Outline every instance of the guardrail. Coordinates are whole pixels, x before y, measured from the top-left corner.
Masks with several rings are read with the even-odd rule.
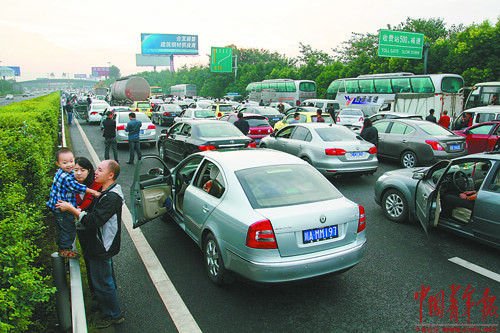
[[[59,257],[58,252],[51,254],[53,267],[53,276],[56,288],[56,308],[60,329],[64,332],[68,332],[71,328],[73,333],[87,333],[87,326],[84,301],[81,274],[79,259],[69,259],[70,289],[68,285],[64,258]],[[64,111],[61,107],[61,115],[60,119],[61,123],[60,141],[62,146],[66,147]],[[72,245],[75,249],[75,244]]]

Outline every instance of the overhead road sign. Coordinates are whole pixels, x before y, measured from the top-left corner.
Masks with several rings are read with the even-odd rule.
[[[5,66],[10,68],[14,71],[14,75],[17,76],[21,76],[21,74],[20,67],[18,66]]]
[[[109,76],[110,67],[92,67],[91,70],[92,76],[94,77]]]
[[[233,59],[232,48],[224,47],[212,47],[211,49],[210,66],[211,72],[224,73],[231,73],[233,68]]]
[[[198,55],[198,35],[169,34],[161,34],[141,33],[141,53],[144,55]]]
[[[0,76],[3,77],[11,77],[15,76],[15,72],[12,68],[5,66],[1,66],[0,69]]]
[[[390,30],[379,30],[379,39],[378,56],[383,57],[410,58],[408,59],[421,59],[423,50],[424,40],[424,35],[420,33],[416,33]]]
[[[150,55],[136,54],[136,66],[170,66],[170,57],[164,55],[160,56],[156,55]]]

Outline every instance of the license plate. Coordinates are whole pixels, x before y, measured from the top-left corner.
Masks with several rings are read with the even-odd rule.
[[[144,130],[140,130],[140,134],[144,134],[145,131]]]
[[[279,121],[281,119],[279,118],[274,118],[271,120],[275,121]]]
[[[450,150],[460,150],[461,148],[462,147],[458,144],[452,144],[454,145],[450,145]]]
[[[338,226],[336,225],[332,225],[334,226],[329,226],[321,228],[311,229],[307,230],[303,230],[303,243],[305,244],[315,242],[317,242],[329,239],[337,238],[338,236]]]
[[[351,152],[346,154],[347,159],[351,160],[362,159],[366,158],[365,152]]]

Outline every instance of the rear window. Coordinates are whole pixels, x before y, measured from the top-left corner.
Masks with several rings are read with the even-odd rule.
[[[150,108],[150,104],[148,103],[138,103],[137,106],[139,108]]]
[[[241,131],[233,125],[226,123],[219,123],[214,121],[214,124],[201,124],[196,127],[200,137],[233,137],[242,136]]]
[[[193,112],[195,112],[195,118],[210,118],[215,117],[215,111],[211,110],[198,110]]]
[[[249,124],[250,127],[270,127],[270,125],[267,120],[260,118],[245,118]]]
[[[307,165],[277,165],[273,166],[266,166],[246,169],[235,172],[238,179],[250,203],[254,209],[278,207],[304,204],[341,198],[342,194],[320,174],[311,167]]]
[[[146,115],[146,114],[137,112],[135,113],[136,117],[136,120],[143,122],[151,122],[150,118]],[[119,122],[122,123],[126,123],[130,120],[129,119],[128,113],[119,113]]]
[[[495,120],[496,114],[494,113],[477,113],[476,117],[476,121],[477,123],[486,122],[490,121]]]
[[[443,92],[452,93],[458,93],[458,92],[462,87],[463,89],[464,82],[462,78],[454,77],[444,77],[442,80],[441,89]]]
[[[299,85],[299,90],[305,92],[312,92],[316,91],[316,84],[313,82],[301,82]]]
[[[182,109],[179,105],[175,104],[167,104],[162,106],[165,111],[174,111],[181,112],[182,110]]]
[[[333,122],[331,117],[328,115],[323,114],[322,116],[325,121],[325,123],[331,123]],[[311,121],[313,122],[317,122],[317,116],[311,116]]]
[[[362,116],[364,115],[362,111],[360,110],[341,110],[340,113],[340,115],[345,116]]]
[[[105,104],[95,104],[92,108],[92,110],[97,111],[102,111],[108,108],[109,108],[109,106]]]
[[[279,115],[281,114],[278,110],[271,107],[266,107],[268,108],[259,108],[254,109],[256,113],[264,115]]]
[[[348,129],[343,127],[336,127],[334,128],[319,128],[315,129],[316,133],[319,135],[322,140],[326,142],[343,141],[348,141],[357,140],[355,133]]]
[[[421,129],[426,133],[430,135],[437,136],[445,136],[454,135],[453,133],[436,124],[430,123],[421,123],[423,124],[419,124],[420,129]]]
[[[231,111],[233,110],[232,106],[228,105],[220,105],[219,107],[219,111],[225,112],[227,111]]]

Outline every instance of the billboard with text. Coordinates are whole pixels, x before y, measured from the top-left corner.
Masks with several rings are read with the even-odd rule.
[[[92,67],[91,70],[92,76],[97,77],[105,76],[109,76],[109,67]]]
[[[165,34],[159,34],[141,33],[141,53],[144,55],[198,55],[198,35]]]
[[[6,66],[10,68],[14,71],[14,75],[16,76],[20,76],[21,74],[20,67],[18,66]]]

